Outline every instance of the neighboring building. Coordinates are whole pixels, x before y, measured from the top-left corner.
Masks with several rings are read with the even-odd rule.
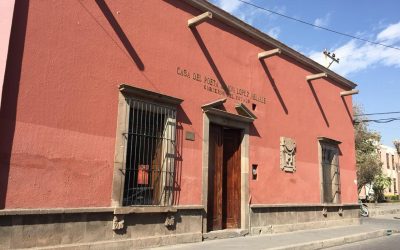
[[[399,157],[395,148],[393,147],[388,146],[384,145],[380,145],[380,155],[382,163],[382,173],[391,179],[391,184],[385,191],[385,195],[398,195],[399,189]]]
[[[2,98],[0,117],[0,248],[15,248],[48,246],[85,247],[96,243],[98,247],[122,249],[199,241],[222,229],[235,229],[238,234],[258,234],[359,223],[351,94],[356,85],[276,40],[246,24],[204,0],[88,1],[32,1],[16,1],[14,11]]]
[[[9,41],[10,36],[13,13],[14,4],[15,0],[7,0],[5,1],[0,1],[0,8],[1,12],[0,19],[0,32],[1,36],[0,43],[0,109],[1,107],[1,103],[3,84],[4,77],[6,64]]]

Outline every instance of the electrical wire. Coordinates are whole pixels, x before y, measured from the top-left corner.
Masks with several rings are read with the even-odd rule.
[[[400,117],[395,117],[397,118],[390,118],[374,119],[368,119],[358,120],[354,120],[355,123],[366,122],[383,123],[387,123],[395,121],[399,121],[400,119]]]
[[[376,42],[362,38],[352,35],[338,31],[328,28],[321,26],[305,21],[289,16],[283,14],[257,5],[243,0],[236,0],[243,3],[254,7],[271,13],[289,19],[317,28],[334,33],[340,35],[349,37],[355,39],[359,40],[376,45],[377,45],[393,49],[400,51],[400,48],[390,45],[383,44],[378,42]]]
[[[397,112],[385,112],[377,113],[361,114],[357,114],[353,116],[367,116],[378,115],[393,114],[399,114],[400,112],[400,111],[395,111]]]

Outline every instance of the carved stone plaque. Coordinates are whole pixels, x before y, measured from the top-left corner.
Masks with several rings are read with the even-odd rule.
[[[284,137],[280,137],[280,169],[286,172],[295,172],[296,170],[295,158],[296,148],[296,143],[294,139]]]

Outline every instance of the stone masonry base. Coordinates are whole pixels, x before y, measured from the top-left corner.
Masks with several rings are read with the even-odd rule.
[[[111,208],[75,209],[24,210],[12,211],[0,210],[0,249],[33,248],[31,247],[44,248],[42,247],[69,249],[84,249],[98,247],[103,249],[107,246],[122,249],[140,248],[173,244],[202,241],[202,209],[198,208],[174,208],[170,209],[138,208],[115,209]]]
[[[252,205],[251,208],[252,211],[250,216],[251,226],[250,234],[277,233],[288,232],[300,230],[313,229],[327,227],[351,225],[360,224],[359,213],[359,204],[347,204],[349,205],[336,204],[294,205],[286,204],[284,205],[273,205],[269,206],[263,205]]]
[[[277,233],[326,227],[359,224],[359,205],[293,205],[252,205],[250,211],[250,229],[245,228],[234,230],[226,230],[204,233],[202,222],[206,215],[202,206],[189,206],[162,208],[152,207],[98,208],[58,209],[38,209],[0,210],[0,249],[34,248],[45,249],[134,249],[201,241],[205,239],[221,238],[219,236],[234,237],[242,236],[248,233],[255,235],[265,233]]]

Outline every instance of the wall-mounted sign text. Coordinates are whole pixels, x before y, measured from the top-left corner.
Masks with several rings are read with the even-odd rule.
[[[251,93],[249,90],[241,88],[236,87],[228,84],[224,86],[219,82],[215,79],[203,74],[200,74],[196,72],[192,72],[184,68],[178,66],[176,70],[177,75],[194,81],[203,85],[203,89],[210,92],[233,99],[239,102],[244,103],[257,102],[265,104],[266,102],[266,98],[255,93]]]

